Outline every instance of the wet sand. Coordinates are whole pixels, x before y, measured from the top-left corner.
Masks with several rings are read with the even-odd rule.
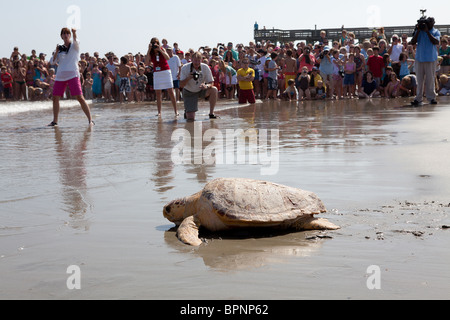
[[[173,118],[170,105],[164,104],[163,120],[157,120],[155,105],[139,104],[120,105],[96,104],[92,106],[96,126],[90,130],[79,107],[63,107],[59,128],[44,127],[51,119],[51,109],[45,106],[38,111],[2,113],[0,133],[0,253],[0,299],[343,299],[450,299],[450,167],[447,162],[450,157],[450,98],[443,97],[438,105],[419,108],[397,108],[410,102],[404,99],[364,101],[354,100],[294,103],[269,101],[252,106],[239,106],[234,102],[221,102],[217,109],[220,120],[208,121],[206,104],[199,115],[203,132],[212,129],[217,131],[258,129],[279,130],[279,165],[275,175],[261,176],[263,164],[174,164],[171,157],[176,142],[170,140],[175,130],[183,129],[193,133],[195,125]],[[343,227],[340,231],[260,235],[244,234],[236,236],[203,234],[208,243],[199,248],[186,247],[176,239],[172,224],[162,217],[162,208],[169,201],[192,194],[202,189],[206,182],[218,177],[241,177],[271,181],[312,191],[318,194],[330,211],[322,216]],[[67,268],[73,265],[79,266],[81,273],[81,290],[69,290]],[[381,290],[369,290],[367,283],[372,274],[367,272],[370,266],[379,266]],[[210,143],[203,141],[203,150]]]

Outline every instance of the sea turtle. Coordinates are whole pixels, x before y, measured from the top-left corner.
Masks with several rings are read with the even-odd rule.
[[[199,230],[201,226],[212,232],[230,230],[242,228],[271,228],[301,230],[336,230],[341,228],[326,220],[317,218],[313,216],[327,211],[323,203],[314,193],[294,188],[268,182],[237,178],[215,179],[207,184],[203,190],[189,197],[173,201],[165,206],[163,212],[165,218],[179,226],[177,233],[178,239],[186,244],[199,247],[203,242],[199,239]]]

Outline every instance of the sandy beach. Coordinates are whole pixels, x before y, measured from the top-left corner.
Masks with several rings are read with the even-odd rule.
[[[207,105],[203,105],[196,125],[173,117],[170,104],[163,104],[163,119],[157,119],[155,104],[91,104],[96,126],[88,129],[86,118],[76,103],[64,102],[58,128],[45,127],[51,120],[51,103],[15,105],[0,103],[0,250],[0,299],[148,299],[153,300],[178,299],[249,299],[253,300],[342,299],[450,299],[450,125],[450,97],[440,97],[439,105],[416,108],[400,108],[411,101],[406,99],[347,100],[319,102],[260,102],[253,106],[239,106],[236,101],[220,101],[216,112],[222,119],[209,121]],[[222,236],[204,234],[207,243],[199,248],[187,247],[177,240],[173,226],[162,215],[163,206],[172,200],[196,193],[209,181],[221,177],[241,177],[269,181],[316,192],[330,211],[322,216],[343,227],[337,232],[301,232],[286,234]],[[268,175],[261,174],[268,165],[259,158],[257,162],[207,164],[193,157],[190,163],[174,164],[173,152],[177,142],[171,138],[178,129],[194,134],[197,127],[205,133],[256,129],[279,133],[278,160],[274,171]],[[69,290],[67,283],[69,266],[77,266],[81,272],[81,289]],[[374,266],[379,269],[378,288],[368,288]],[[233,145],[234,156],[247,152]],[[204,152],[210,143],[203,139],[200,143]]]

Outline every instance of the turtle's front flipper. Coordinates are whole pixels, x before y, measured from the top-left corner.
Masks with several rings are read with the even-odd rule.
[[[336,230],[340,229],[340,227],[332,223],[326,219],[319,218],[315,218],[313,215],[309,216],[309,217],[301,219],[296,225],[297,229],[302,230]]]
[[[179,240],[188,245],[195,246],[199,246],[203,243],[202,242],[199,238],[199,231],[200,225],[199,221],[194,217],[196,216],[190,216],[183,221],[179,228],[177,232],[177,236]]]

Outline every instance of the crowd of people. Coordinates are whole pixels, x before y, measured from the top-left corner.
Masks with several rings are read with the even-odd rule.
[[[239,70],[250,68],[254,70],[254,75],[251,79],[256,98],[294,100],[359,98],[415,96],[417,88],[417,80],[415,74],[415,45],[409,43],[407,35],[394,35],[391,39],[387,39],[382,28],[373,31],[372,37],[358,44],[353,34],[344,30],[340,39],[327,40],[325,31],[321,33],[321,40],[313,44],[303,42],[295,43],[274,44],[270,42],[242,44],[217,44],[215,48],[203,47],[196,50],[202,54],[202,63],[208,65],[214,78],[214,84],[221,99],[234,99],[238,97],[242,78],[239,78]],[[92,54],[80,53],[79,62],[80,77],[85,100],[98,99],[107,102],[131,102],[156,101],[158,91],[154,87],[154,78],[157,67],[157,62],[140,53],[117,56],[111,51],[102,56],[97,52]],[[18,48],[14,48],[10,58],[3,58],[0,63],[1,71],[0,99],[13,100],[42,100],[51,99],[58,64],[43,53],[37,54],[33,50],[30,56],[20,53]],[[167,53],[177,102],[184,98],[180,89],[180,75],[182,66],[190,62],[196,51],[192,49],[185,51],[181,50],[176,42],[171,47],[167,40],[163,39],[161,45]],[[439,56],[436,65],[436,88],[440,95],[450,95],[450,57],[449,36],[443,35],[437,48]],[[162,99],[172,99],[166,90],[162,90]],[[124,72],[130,81],[123,85]],[[71,95],[67,90],[66,94],[69,99]]]

